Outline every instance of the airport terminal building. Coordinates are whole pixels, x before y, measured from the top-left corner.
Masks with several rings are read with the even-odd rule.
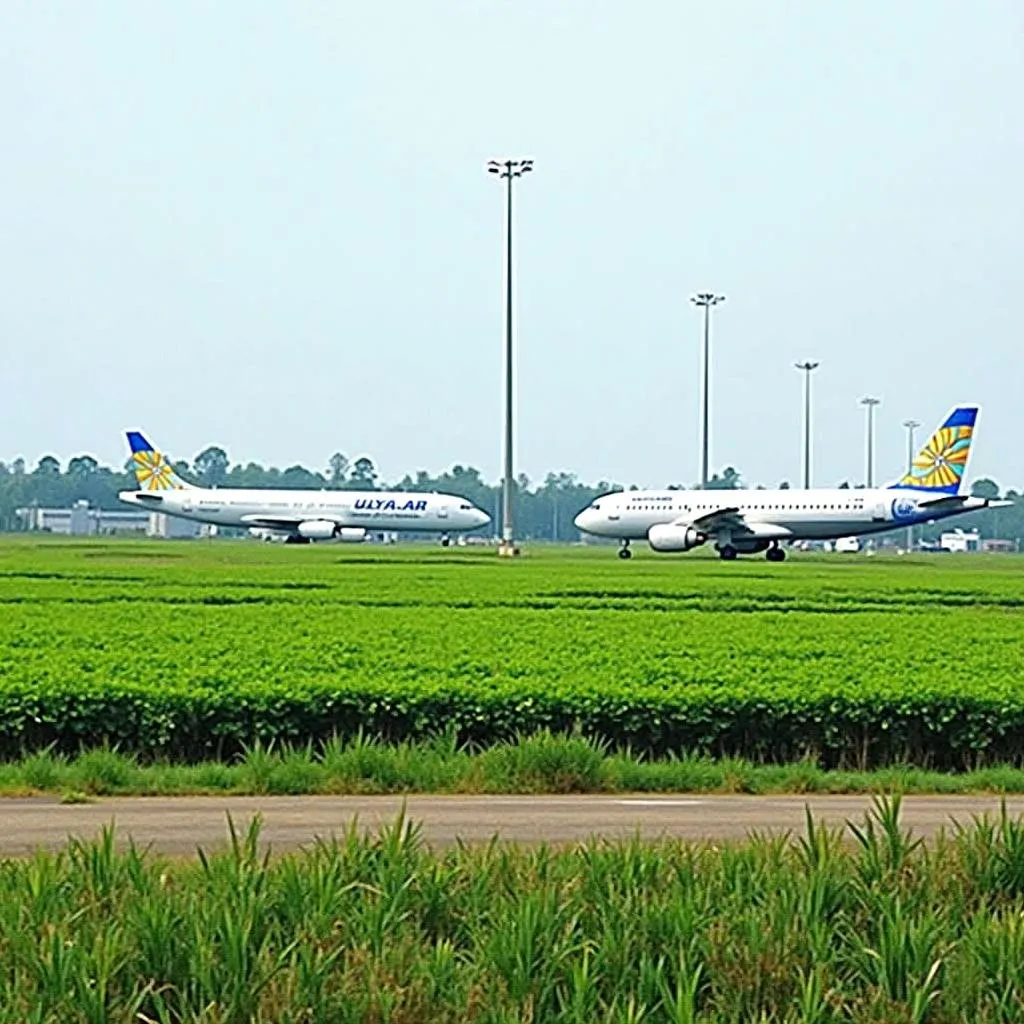
[[[47,508],[34,506],[17,509],[16,516],[25,531],[80,536],[125,535],[171,538],[191,538],[203,535],[202,524],[162,514],[141,511],[96,509],[83,500],[68,508]]]

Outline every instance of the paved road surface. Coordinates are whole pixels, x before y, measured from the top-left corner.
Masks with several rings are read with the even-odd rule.
[[[428,843],[443,846],[456,840],[487,841],[495,834],[508,841],[566,843],[594,836],[627,837],[639,831],[644,837],[673,836],[692,840],[739,839],[753,831],[804,829],[804,807],[809,805],[818,819],[838,826],[848,820],[861,821],[871,799],[858,796],[601,796],[411,796],[405,799],[408,816],[421,824]],[[128,837],[168,854],[192,854],[198,846],[209,849],[224,845],[228,812],[242,829],[258,811],[264,818],[263,839],[280,851],[340,832],[357,816],[361,827],[374,828],[394,820],[404,803],[401,797],[239,797],[151,798],[109,798],[87,805],[62,805],[52,798],[0,799],[0,855],[22,855],[40,847],[56,849],[71,835],[91,837],[112,820],[122,841]],[[999,799],[987,797],[907,797],[903,804],[903,823],[926,837],[955,819],[966,823],[979,813],[999,814]],[[1006,800],[1010,814],[1024,815],[1024,797]]]

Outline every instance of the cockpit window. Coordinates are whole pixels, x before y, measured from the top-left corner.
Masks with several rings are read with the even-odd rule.
[[[591,507],[591,508],[595,510],[600,510],[600,505],[598,502],[594,502]]]
[[[464,503],[459,506],[460,510],[466,511],[471,510],[472,506],[468,503]]]

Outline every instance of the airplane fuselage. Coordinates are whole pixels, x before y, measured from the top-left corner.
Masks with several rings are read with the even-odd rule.
[[[336,536],[343,530],[375,532],[408,531],[444,533],[472,530],[489,523],[489,516],[464,498],[447,494],[412,492],[373,492],[330,490],[293,490],[202,488],[120,492],[119,499],[135,506],[208,524],[256,529],[326,540],[326,525],[317,530],[312,524],[334,524]]]
[[[699,541],[713,540],[717,547],[731,545],[741,552],[762,550],[772,543],[800,540],[820,540],[870,534],[974,511],[987,506],[985,499],[965,497],[954,507],[930,508],[921,504],[934,496],[911,489],[843,489],[799,490],[680,490],[615,492],[600,497],[576,517],[577,528],[592,535],[625,540],[650,540],[657,550],[685,550],[671,547],[659,548],[651,534],[652,528],[674,525],[684,527],[728,509],[743,525],[733,529],[725,516]]]

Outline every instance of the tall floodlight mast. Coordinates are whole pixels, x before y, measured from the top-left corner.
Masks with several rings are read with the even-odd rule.
[[[808,490],[811,486],[811,374],[821,363],[813,361],[807,361],[795,364],[796,368],[804,372],[805,377],[804,386],[804,425],[803,468],[803,487]]]
[[[530,159],[489,160],[486,171],[506,181],[506,286],[504,412],[504,466],[502,490],[501,528],[502,532],[498,550],[499,555],[514,555],[519,553],[515,543],[512,504],[513,486],[513,372],[514,368],[513,349],[513,182],[533,170],[534,161]]]
[[[866,420],[866,485],[868,489],[874,487],[874,410],[881,400],[873,397],[866,397],[861,400],[861,405],[865,406],[867,415]]]
[[[710,311],[712,307],[725,300],[725,296],[707,292],[695,294],[690,300],[695,306],[703,308],[703,375],[702,400],[701,482],[701,488],[707,488],[709,479],[709,417]]]

